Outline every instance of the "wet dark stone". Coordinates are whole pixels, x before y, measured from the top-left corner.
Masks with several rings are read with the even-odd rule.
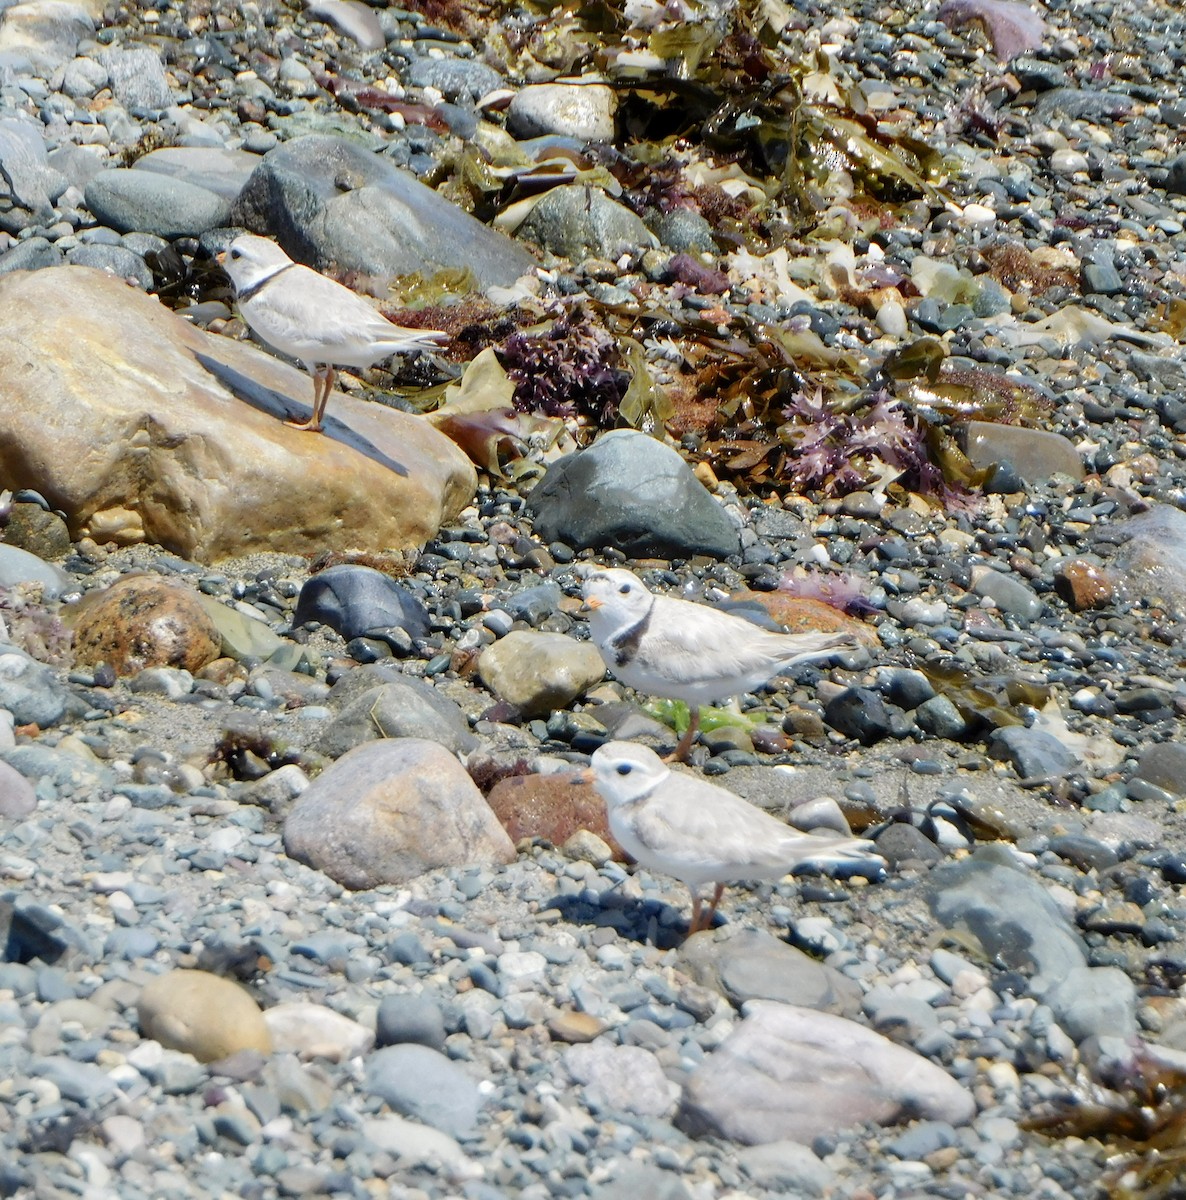
[[[369,567],[346,564],[329,568],[310,578],[301,589],[293,620],[294,627],[313,620],[329,626],[347,640],[394,628],[402,629],[415,638],[426,637],[430,631],[429,614],[417,597],[386,575]]]
[[[864,745],[871,745],[887,736],[892,729],[892,716],[884,702],[876,692],[866,688],[849,688],[832,699],[825,707],[824,717],[827,724],[846,736],[859,741]]]

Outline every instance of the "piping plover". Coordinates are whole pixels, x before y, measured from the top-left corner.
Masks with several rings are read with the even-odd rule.
[[[855,638],[845,633],[779,633],[766,630],[743,618],[711,607],[650,592],[638,577],[626,569],[614,568],[593,571],[584,578],[583,595],[592,637],[609,669],[623,682],[641,692],[685,701],[691,708],[691,720],[672,757],[684,759],[699,729],[699,705],[732,697],[760,686],[782,670],[857,645]]]
[[[437,331],[411,329],[393,324],[355,292],[307,267],[293,262],[279,246],[264,238],[248,234],[237,237],[219,260],[235,288],[239,311],[250,328],[269,346],[301,362],[314,380],[313,412],[308,422],[286,422],[302,430],[319,431],[338,366],[365,368],[399,353],[430,349],[447,335]]]
[[[809,834],[797,831],[733,793],[692,775],[672,772],[652,749],[625,742],[607,742],[592,754],[590,772],[596,790],[605,802],[609,829],[622,847],[643,866],[671,876],[688,885],[693,905],[690,933],[710,927],[726,883],[754,880],[778,880],[800,864],[839,865],[867,864],[871,874],[881,875],[885,866],[873,843],[863,839]],[[710,883],[716,887],[706,913],[702,910],[701,887]]]

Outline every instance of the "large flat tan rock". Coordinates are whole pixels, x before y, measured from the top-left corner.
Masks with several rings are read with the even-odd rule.
[[[309,375],[245,343],[200,331],[156,301],[102,272],[76,266],[37,272],[16,272],[0,279],[0,373],[6,393],[0,411],[0,477],[7,488],[33,487],[66,513],[72,535],[128,544],[148,540],[200,563],[262,550],[302,553],[349,548],[377,551],[421,545],[471,501],[476,487],[475,470],[460,449],[421,418],[335,393],[330,401],[325,435],[303,432],[284,425],[283,416],[307,417],[313,387]]]

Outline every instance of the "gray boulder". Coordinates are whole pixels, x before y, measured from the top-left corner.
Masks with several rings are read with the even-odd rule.
[[[331,266],[378,276],[432,275],[442,270],[470,269],[480,287],[507,286],[535,264],[531,256],[510,239],[481,223],[387,160],[338,136],[311,134],[287,142],[268,153],[252,175],[234,207],[231,220],[257,233],[274,235],[293,258],[323,270]]]
[[[633,557],[689,557],[699,553],[722,559],[740,551],[740,531],[676,451],[648,435],[629,429],[604,434],[588,448],[554,462],[531,494],[529,504],[537,533],[546,541],[562,541],[576,549],[614,547]]]

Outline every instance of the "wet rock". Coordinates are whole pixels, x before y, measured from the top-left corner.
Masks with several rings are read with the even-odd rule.
[[[921,703],[915,711],[915,721],[920,729],[939,738],[957,740],[963,737],[967,731],[967,722],[951,700],[944,696],[935,696]]]
[[[1167,505],[1158,505],[1115,525],[1111,531],[1115,537],[1125,539],[1109,565],[1125,580],[1127,587],[1134,596],[1155,600],[1160,599],[1180,609],[1186,608],[1186,513]]]
[[[507,108],[507,127],[517,138],[529,138],[551,134],[565,136],[593,142],[607,142],[613,139],[616,101],[613,89],[603,84],[532,84],[519,90]]]
[[[556,710],[566,708],[571,701],[605,677],[605,665],[597,648],[586,642],[579,642],[563,634],[526,631],[515,631],[488,647],[479,658],[479,671],[482,681],[498,698],[511,704],[527,717],[546,715]]]
[[[1041,601],[1029,587],[1016,578],[990,568],[975,568],[972,574],[972,592],[993,602],[998,609],[1025,620],[1034,620],[1041,615],[1042,607]]]
[[[99,173],[85,186],[86,205],[99,221],[121,232],[144,232],[168,239],[197,235],[229,223],[230,206],[225,199],[185,180],[133,169],[117,168]]]
[[[976,1110],[971,1094],[938,1067],[920,1056],[841,1016],[758,1000],[728,1038],[688,1077],[679,1111],[678,1125],[693,1136],[716,1135],[749,1145],[790,1140],[809,1144],[815,1137],[866,1122],[889,1124],[913,1116],[940,1118],[959,1125],[971,1119]]]
[[[70,265],[98,269],[147,291],[153,286],[153,276],[144,259],[126,247],[113,245],[84,245],[73,248],[66,259]]]
[[[221,654],[237,661],[249,658],[266,660],[286,646],[292,645],[273,631],[264,621],[247,615],[212,597],[199,593],[197,599],[218,632]]]
[[[590,447],[552,463],[542,481],[533,489],[528,503],[538,533],[545,541],[561,541],[575,549],[615,547],[632,556],[684,557],[700,553],[722,558],[739,551],[740,533],[677,452],[645,434],[624,430],[603,434]]]
[[[1013,425],[971,421],[963,426],[966,453],[975,467],[985,468],[1004,461],[1009,462],[1022,480],[1028,483],[1039,482],[1056,475],[1066,475],[1076,480],[1084,478],[1085,469],[1079,452],[1069,440],[1056,433]]]
[[[405,77],[405,81],[416,87],[433,87],[452,102],[475,102],[502,84],[502,77],[491,66],[476,60],[450,56],[442,57],[429,56],[414,59],[409,65]]]
[[[660,1117],[674,1109],[679,1093],[678,1087],[668,1080],[654,1054],[640,1046],[616,1045],[604,1039],[592,1043],[572,1046],[563,1055],[563,1066],[573,1080],[583,1087],[587,1103],[596,1110],[623,1111],[638,1116]]]
[[[1078,766],[1080,761],[1077,755],[1054,735],[1041,729],[1014,726],[994,730],[989,738],[988,748],[990,756],[1010,763],[1023,780],[1060,777]]]
[[[828,725],[845,736],[860,741],[862,745],[871,745],[885,738],[891,730],[891,715],[879,694],[871,689],[857,687],[846,689],[831,699],[825,707],[824,718]]]
[[[66,514],[72,535],[128,544],[148,539],[195,561],[208,561],[257,549],[319,552],[332,547],[382,550],[422,544],[471,499],[477,478],[461,450],[419,418],[336,395],[330,404],[329,433],[318,438],[282,424],[293,395],[307,404],[311,389],[308,375],[246,345],[203,333],[159,304],[98,272],[68,266],[59,271],[0,276],[0,305],[9,316],[9,335],[0,346],[0,371],[10,378],[0,430],[0,474],[11,486],[30,487],[53,496]]]
[[[531,774],[503,779],[492,788],[487,798],[490,806],[512,841],[517,844],[522,838],[540,838],[562,847],[579,830],[589,831],[608,842],[617,857],[622,857],[622,851],[610,834],[603,802],[589,783],[577,782],[570,774],[539,775]]]
[[[978,940],[988,961],[998,962],[1006,969],[1029,972],[1032,992],[1040,997],[1057,981],[1085,964],[1085,949],[1077,933],[1070,927],[1043,886],[1010,863],[1002,852],[987,846],[963,861],[936,868],[930,878],[929,905],[945,928],[967,930]]]
[[[686,971],[697,983],[720,992],[737,1008],[751,1000],[768,1000],[853,1017],[860,1009],[860,987],[844,975],[762,930],[741,930],[732,936],[722,939],[710,932],[694,935],[680,947],[679,957]]]
[[[479,1085],[464,1068],[437,1051],[421,1045],[407,1044],[388,1047],[371,1054],[366,1063],[366,1089],[381,1098],[398,1114],[411,1117],[453,1137],[462,1137],[474,1132],[484,1102]]]
[[[892,867],[897,868],[908,862],[936,863],[945,857],[944,852],[919,829],[907,822],[895,821],[875,837],[878,853],[885,857]]]
[[[1055,590],[1068,606],[1076,611],[1080,611],[1106,607],[1114,601],[1117,589],[1116,582],[1109,572],[1094,564],[1082,559],[1073,559],[1063,563],[1054,576]]]
[[[206,972],[178,968],[159,976],[144,987],[137,1002],[137,1012],[141,1034],[158,1042],[163,1046],[190,1054],[201,1062],[210,1062],[225,1058],[242,1050],[255,1050],[265,1054],[271,1053],[271,1039],[261,1010],[249,993],[234,982]]]
[[[266,154],[234,206],[231,220],[253,232],[274,234],[291,257],[323,270],[330,267],[373,275],[434,275],[443,270],[471,270],[480,287],[508,286],[535,264],[533,258],[511,240],[485,226],[385,158],[339,137],[312,134],[289,141]]]
[[[437,743],[411,738],[373,742],[351,750],[311,783],[295,802],[284,826],[285,849],[290,856],[321,870],[346,887],[361,889],[404,882],[437,867],[504,863],[514,860],[514,848],[487,804],[455,757]]]
[[[347,640],[362,636],[372,636],[393,628],[403,629],[414,638],[425,637],[429,631],[429,616],[424,606],[414,594],[390,577],[372,568],[343,563],[315,574],[302,587],[293,617],[294,627],[313,620],[327,625]]]
[[[72,615],[76,661],[93,667],[105,662],[120,676],[132,675],[149,667],[168,666],[195,672],[220,656],[222,638],[191,587],[157,576],[132,576],[121,579],[102,592],[88,594]]]
[[[1174,795],[1186,795],[1186,744],[1179,742],[1154,743],[1141,752],[1135,774],[1136,778],[1143,780]]]
[[[553,188],[534,206],[517,230],[518,236],[535,242],[555,254],[576,263],[592,258],[614,261],[624,253],[635,253],[642,249],[658,247],[657,240],[638,216],[597,188],[574,184]]]
[[[421,738],[437,742],[454,753],[467,753],[479,743],[470,731],[465,714],[456,703],[425,681],[409,677],[400,677],[371,688],[354,697],[317,737],[315,746],[330,758],[338,758],[354,747],[379,738]],[[331,701],[338,698],[336,687],[330,694]]]

